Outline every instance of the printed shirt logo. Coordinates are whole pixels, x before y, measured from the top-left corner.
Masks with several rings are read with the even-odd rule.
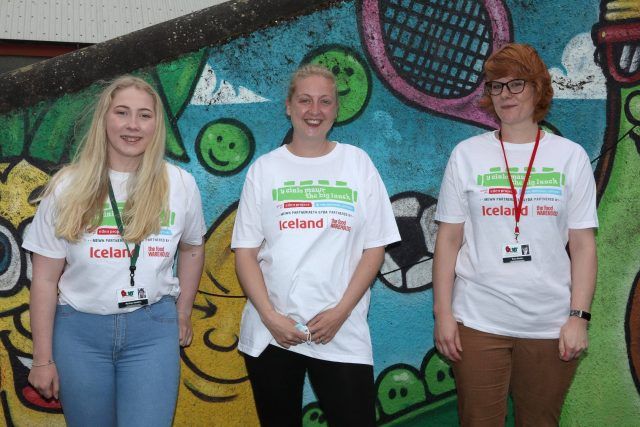
[[[523,205],[521,216],[533,215],[538,216],[558,216],[558,207],[566,181],[565,173],[555,171],[552,167],[543,167],[538,170],[532,168],[526,191],[525,202],[533,202],[535,206],[530,210],[528,205]],[[482,216],[514,216],[513,197],[506,168],[496,167],[491,167],[488,173],[477,175],[477,185],[486,188],[480,191],[485,194],[481,201],[486,204],[481,206]],[[527,168],[510,167],[509,171],[518,195],[525,179]]]
[[[131,258],[134,245],[130,244],[130,251],[125,245],[120,235],[112,208],[110,203],[104,203],[102,220],[95,232],[88,240],[89,244],[89,257],[96,259],[108,259]],[[168,213],[163,211],[160,215],[160,221],[161,229],[158,236],[152,237],[146,240],[153,241],[153,246],[147,246],[141,249],[140,258],[150,257],[167,258],[172,255],[165,248],[165,244],[170,243],[172,233],[171,228],[175,223],[176,214],[173,210]],[[125,202],[118,202],[117,205],[120,212],[124,211]]]
[[[116,231],[115,233],[103,233],[106,234],[118,234],[117,225],[113,211],[111,207],[110,203],[105,203],[103,209],[103,214],[102,221],[99,226],[110,227],[115,227]],[[169,215],[164,211],[160,213],[160,227],[169,227],[174,225],[175,221],[175,217],[176,213],[173,211],[169,211]],[[125,202],[117,202],[118,211],[124,212]]]
[[[358,200],[358,193],[349,187],[347,182],[337,181],[333,184],[327,180],[319,180],[315,183],[311,180],[297,182],[293,181],[284,181],[283,186],[272,190],[272,198],[280,212],[278,222],[278,229],[282,231],[305,229],[322,229],[329,228],[347,232],[351,231],[351,221],[355,212],[355,207]]]

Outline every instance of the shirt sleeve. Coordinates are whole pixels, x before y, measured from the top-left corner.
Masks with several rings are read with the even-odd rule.
[[[32,223],[28,227],[22,246],[24,249],[47,257],[59,259],[66,258],[68,243],[65,239],[59,238],[55,236],[55,227],[54,223],[55,211],[55,197],[53,193],[41,200]]]
[[[235,220],[231,243],[231,249],[242,248],[252,248],[259,247],[262,243],[264,239],[264,233],[262,228],[260,187],[255,182],[256,169],[255,164],[248,172],[243,187]]]
[[[435,220],[447,223],[464,223],[467,217],[467,211],[465,198],[461,188],[462,186],[460,181],[457,158],[457,150],[454,150],[450,157],[446,167],[440,190],[436,211]]]
[[[182,242],[192,245],[201,245],[203,242],[202,236],[206,233],[206,229],[203,212],[200,192],[193,176],[189,174],[186,184],[191,195],[187,207],[185,214],[185,228],[180,240]]]
[[[577,159],[576,171],[573,177],[569,177],[569,179],[573,178],[573,182],[569,183],[571,187],[571,192],[568,204],[568,227],[571,229],[598,228],[598,223],[596,203],[596,189],[594,175],[587,155],[583,148],[579,146],[579,151],[575,156]]]
[[[364,249],[384,246],[401,240],[400,235],[388,194],[384,184],[375,166],[371,163],[371,172],[367,184],[367,208],[365,228],[366,231],[365,236]]]

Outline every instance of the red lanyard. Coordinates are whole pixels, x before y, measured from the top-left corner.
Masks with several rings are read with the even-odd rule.
[[[518,237],[520,233],[519,224],[523,202],[528,182],[532,168],[539,144],[540,139],[541,129],[538,128],[535,144],[533,150],[522,186],[519,201],[517,200],[516,191],[510,171],[505,150],[501,130],[499,134],[501,146],[504,157],[505,163],[513,198],[515,215],[515,224],[514,233],[516,242],[518,241]]]

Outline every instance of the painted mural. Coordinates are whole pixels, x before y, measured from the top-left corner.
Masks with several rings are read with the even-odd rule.
[[[384,264],[373,288],[369,319],[373,340],[379,426],[457,426],[455,385],[450,367],[434,350],[431,272],[436,226],[433,220],[441,178],[450,152],[458,141],[495,127],[495,121],[475,105],[481,90],[482,64],[494,49],[511,40],[534,45],[550,68],[555,88],[554,104],[544,127],[582,144],[592,159],[598,183],[600,227],[597,237],[600,264],[590,332],[591,346],[581,363],[563,412],[561,425],[637,425],[640,406],[640,189],[634,184],[640,175],[640,1],[558,0],[359,0],[334,3],[331,7],[176,59],[134,72],[156,86],[166,106],[168,131],[167,159],[194,174],[202,194],[207,224],[206,261],[193,312],[194,342],[182,352],[182,378],[175,425],[249,426],[258,424],[243,360],[237,351],[239,320],[245,298],[236,278],[229,243],[241,188],[248,164],[291,137],[284,102],[289,75],[302,62],[324,63],[337,76],[340,110],[331,138],[366,149],[378,168],[390,194],[403,242],[387,248]],[[70,160],[88,120],[90,104],[101,87],[99,82],[83,91],[0,116],[0,425],[64,425],[59,404],[41,399],[26,381],[31,359],[28,301],[31,272],[29,257],[18,248],[36,208],[28,203],[60,164]],[[310,387],[305,388],[303,423],[307,427],[327,425]],[[514,424],[511,411],[505,423]]]

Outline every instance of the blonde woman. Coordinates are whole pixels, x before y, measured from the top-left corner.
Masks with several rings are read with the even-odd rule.
[[[344,426],[375,426],[375,393],[371,342],[367,320],[369,289],[383,261],[385,245],[398,241],[400,237],[386,189],[375,167],[365,152],[356,147],[326,139],[339,111],[335,77],[328,69],[316,65],[305,65],[292,76],[286,105],[293,129],[292,142],[259,158],[248,171],[240,201],[232,238],[232,246],[235,250],[237,275],[248,298],[242,317],[239,350],[244,353],[261,426],[300,426],[304,378],[307,373],[329,425]]]
[[[204,261],[203,236],[205,232],[200,195],[192,175],[164,161],[165,133],[162,102],[154,89],[141,79],[125,76],[114,80],[102,93],[97,103],[90,128],[73,162],[55,175],[48,186],[23,244],[24,248],[32,253],[33,266],[30,311],[34,350],[29,382],[46,398],[60,399],[68,426],[110,426],[132,424],[139,426],[171,426],[177,396],[179,373],[179,345],[188,346],[192,337],[190,315]],[[175,254],[178,258],[177,277],[173,275]]]

